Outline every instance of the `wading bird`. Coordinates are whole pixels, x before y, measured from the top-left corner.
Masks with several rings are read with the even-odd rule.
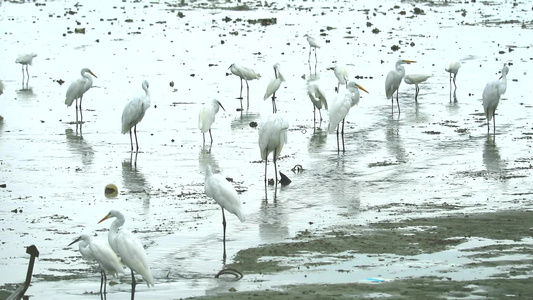
[[[26,66],[26,73],[29,81],[29,78],[28,65],[32,65],[33,58],[37,56],[37,54],[33,53],[25,53],[23,54],[19,54],[15,62],[20,64],[22,65],[22,69],[23,79],[24,77],[24,66]]]
[[[276,97],[275,94],[280,87],[282,82],[286,81],[285,80],[279,69],[280,67],[279,63],[275,63],[273,67],[274,68],[275,78],[271,79],[271,80],[268,85],[264,96],[264,101],[272,95],[272,99],[273,113],[276,113],[277,111],[275,100]]]
[[[80,113],[80,122],[83,122],[82,111],[82,100],[84,93],[88,91],[92,87],[93,81],[91,75],[97,78],[97,77],[91,70],[87,68],[83,68],[81,71],[82,78],[77,79],[76,81],[72,82],[67,91],[66,95],[65,104],[69,107],[71,106],[74,100],[76,100],[76,123],[78,123],[78,109]],[[78,99],[80,99],[79,106],[78,105]]]
[[[483,91],[482,95],[484,112],[487,119],[487,132],[490,133],[490,124],[491,118],[493,121],[493,131],[495,134],[495,112],[499,104],[501,97],[506,91],[507,85],[507,81],[506,77],[510,69],[504,64],[502,71],[501,80],[498,80],[487,83]]]
[[[318,108],[320,119],[322,122],[322,118],[320,110],[323,108],[323,109],[328,110],[328,105],[325,92],[324,91],[316,82],[308,82],[307,87],[308,96],[313,104],[314,110],[314,125],[316,122],[316,111]]]
[[[206,170],[205,184],[204,185],[205,194],[209,197],[213,198],[221,207],[223,220],[222,222],[223,226],[223,248],[224,246],[223,258],[224,262],[226,258],[225,236],[226,238],[226,222],[224,210],[225,210],[237,216],[241,222],[244,222],[245,220],[240,201],[237,193],[233,185],[220,174],[214,174],[210,165],[207,165]]]
[[[260,74],[251,69],[246,67],[242,67],[233,63],[229,68],[233,74],[240,77],[241,84],[240,95],[238,99],[240,99],[241,103],[241,111],[243,110],[242,103],[242,99],[243,99],[242,95],[243,83],[242,85],[243,78],[246,82],[247,88],[247,110],[249,107],[249,88],[248,81],[261,78]]]
[[[89,262],[96,261],[99,265],[101,272],[101,279],[100,294],[102,294],[102,288],[103,290],[103,294],[106,294],[106,287],[107,279],[106,272],[116,277],[120,274],[125,273],[123,266],[118,257],[106,241],[96,239],[91,236],[86,234],[82,234],[67,246],[70,246],[79,241],[79,250],[83,258]]]
[[[311,50],[314,49],[315,57],[315,63],[317,60],[317,48],[320,48],[321,46],[317,41],[316,39],[311,36],[307,34],[305,34],[304,37],[306,37],[309,44],[309,51],[308,62],[310,62]]]
[[[282,116],[278,114],[274,114],[269,116],[267,120],[262,124],[259,130],[259,145],[261,157],[265,162],[265,186],[267,181],[267,169],[268,155],[272,153],[275,170],[275,182],[277,185],[278,181],[277,160],[279,157],[284,145],[287,141],[287,131],[289,127],[288,121]]]
[[[460,67],[461,67],[461,62],[457,60],[456,60],[449,62],[449,63],[447,67],[445,67],[445,71],[448,72],[449,72],[450,80],[450,92],[451,94],[452,77],[452,73],[453,75],[453,83],[455,87],[454,92],[455,92],[457,88],[456,83],[456,77]]]
[[[115,210],[111,210],[99,223],[110,218],[116,218],[111,224],[108,236],[108,240],[111,247],[120,258],[125,265],[131,270],[132,282],[132,290],[131,299],[133,300],[134,298],[136,282],[135,280],[134,271],[141,275],[150,288],[150,285],[154,286],[154,280],[149,267],[146,253],[144,248],[139,239],[130,231],[123,227],[125,220],[124,215],[119,211]]]
[[[340,152],[339,141],[339,129],[340,123],[342,120],[341,138],[342,140],[343,152],[345,152],[344,137],[344,128],[345,118],[349,112],[351,108],[359,103],[360,97],[359,89],[360,89],[368,93],[368,91],[361,86],[352,81],[348,85],[347,89],[343,95],[339,94],[330,106],[329,110],[329,114],[330,122],[328,125],[328,132],[333,133],[336,128],[337,136],[337,140],[338,152]]]
[[[347,86],[348,81],[349,77],[348,71],[344,66],[340,66],[338,65],[334,67],[329,67],[328,70],[333,70],[335,75],[336,76],[338,80],[338,84],[336,92],[339,92],[340,86],[341,84]]]
[[[415,61],[405,60],[400,59],[396,62],[395,69],[390,71],[387,76],[385,84],[386,98],[391,99],[392,109],[393,111],[393,96],[396,91],[396,98],[398,109],[398,113],[400,113],[400,109],[398,97],[399,97],[399,87],[403,78],[405,74],[405,68],[401,65],[404,64],[415,63]]]
[[[206,102],[201,106],[199,113],[198,122],[198,127],[201,131],[203,135],[203,144],[205,144],[205,134],[208,130],[210,135],[211,141],[211,145],[213,141],[211,131],[211,127],[215,119],[215,117],[221,107],[225,112],[225,110],[221,103],[217,99],[213,99]]]
[[[122,126],[121,133],[126,134],[129,130],[130,137],[131,151],[133,151],[132,131],[132,127],[134,132],[136,143],[136,151],[140,150],[137,137],[136,126],[143,118],[147,109],[150,107],[150,101],[149,84],[145,79],[142,83],[142,87],[146,94],[140,97],[136,97],[132,99],[125,105],[122,116]]]
[[[408,74],[410,75],[405,75],[404,80],[405,83],[410,84],[414,84],[415,86],[415,100],[417,103],[417,98],[420,89],[418,85],[419,84],[426,81],[426,80],[432,76],[433,75],[419,74]]]

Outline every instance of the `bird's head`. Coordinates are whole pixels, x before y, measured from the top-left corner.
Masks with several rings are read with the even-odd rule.
[[[98,224],[108,219],[113,218],[118,216],[118,211],[114,210],[111,210],[107,215],[98,222]]]
[[[70,246],[82,240],[85,240],[86,242],[90,242],[91,238],[90,236],[86,234],[82,234],[69,244],[68,246]]]
[[[401,60],[402,64],[405,64],[416,63],[416,61],[408,60]]]
[[[224,107],[222,105],[218,100],[215,100],[221,108],[225,111]]]
[[[82,238],[80,235],[79,237],[78,237],[67,246],[70,246],[80,241]]]
[[[348,83],[348,89],[353,89],[357,88],[367,93],[370,93],[367,90],[358,84],[352,81]]]

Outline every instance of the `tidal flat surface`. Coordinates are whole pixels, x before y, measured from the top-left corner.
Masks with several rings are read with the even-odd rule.
[[[97,223],[111,208],[126,212],[126,224],[144,243],[156,284],[153,288],[138,284],[136,299],[175,299],[200,296],[247,297],[391,297],[466,298],[531,295],[532,225],[532,155],[533,118],[531,96],[532,41],[531,3],[511,1],[380,1],[288,1],[270,2],[48,1],[0,3],[0,78],[6,88],[0,98],[0,178],[0,224],[2,228],[0,247],[0,269],[1,299],[24,280],[29,258],[24,248],[33,244],[40,250],[28,294],[37,299],[98,299],[100,277],[97,267],[83,260],[76,246],[66,246],[81,233],[91,233],[105,239],[110,222]],[[336,136],[327,134],[327,112],[323,112],[324,121],[313,126],[313,108],[306,91],[307,81],[317,78],[333,101],[338,79],[326,68],[346,64],[352,79],[369,91],[348,114],[345,127],[346,153],[338,153]],[[272,114],[271,100],[262,98],[277,61],[286,80],[277,93],[277,108],[290,122],[288,138],[277,167],[293,181],[290,185],[265,188],[256,127],[249,126]],[[222,260],[222,218],[218,204],[204,195],[204,169],[207,164],[233,180],[247,217],[244,223],[227,213],[227,261]],[[142,93],[141,80],[149,80],[152,104],[138,128],[140,152],[130,153],[129,136],[119,134],[124,103]],[[400,115],[385,98],[384,79],[399,58],[417,61],[406,66],[406,74],[421,73],[434,75],[421,85],[417,103],[414,99],[415,86],[400,85]],[[497,111],[495,134],[488,134],[480,96],[486,83],[498,79],[504,63],[509,64],[508,87]],[[83,125],[75,124],[75,109],[64,105],[66,89],[85,66],[99,76],[83,99]],[[212,129],[214,144],[204,146],[197,125],[199,105],[215,97],[227,110],[219,112]],[[233,62],[253,68],[263,76],[250,82],[250,108],[239,112],[239,79],[227,69]],[[107,299],[130,299],[130,276],[110,280]],[[23,79],[16,55],[23,52],[36,52],[29,79]],[[449,61],[461,60],[456,93],[450,92],[449,74],[443,70]],[[240,281],[213,278],[219,270],[232,266],[245,274]],[[322,46],[308,63],[307,33],[318,39]],[[104,186],[114,182],[120,191],[116,198],[104,197]],[[269,162],[268,178],[273,178],[273,164]],[[301,164],[302,172],[290,171]]]

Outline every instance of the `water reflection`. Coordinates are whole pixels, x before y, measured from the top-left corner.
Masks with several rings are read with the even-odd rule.
[[[259,213],[259,235],[262,242],[271,243],[276,243],[286,238],[290,237],[288,224],[290,223],[286,211],[286,203],[281,202],[272,202],[262,201]]]
[[[25,99],[30,99],[35,98],[35,93],[33,92],[33,88],[28,85],[29,80],[25,82],[23,79],[21,89],[17,90],[16,91],[18,98]]]
[[[399,134],[400,121],[393,116],[389,116],[387,121],[386,128],[386,146],[390,154],[396,157],[397,162],[403,163],[407,162],[406,151],[401,140],[400,133]]]
[[[199,153],[199,172],[204,173],[206,169],[207,166],[210,165],[215,173],[220,169],[218,162],[214,156],[214,155],[211,150],[211,146],[209,145],[203,145],[200,152]]]
[[[250,123],[252,122],[256,122],[260,119],[260,115],[257,113],[247,113],[249,112],[244,113],[240,112],[242,113],[239,115],[231,121],[231,125],[230,126],[232,130],[241,130],[250,127]]]
[[[483,163],[487,171],[495,173],[501,173],[505,168],[505,164],[502,160],[500,154],[499,149],[496,144],[494,136],[488,135],[484,145],[482,157]]]
[[[87,142],[83,137],[82,133],[76,129],[75,133],[73,129],[69,128],[65,130],[65,133],[68,147],[71,152],[77,155],[80,155],[83,166],[87,166],[92,165],[94,158],[94,151],[90,143]]]
[[[127,189],[130,194],[134,194],[138,195],[143,201],[143,207],[145,211],[145,215],[149,214],[150,202],[150,187],[142,172],[138,169],[137,164],[137,153],[130,153],[130,157],[122,162],[122,173],[123,185],[125,189]]]
[[[309,138],[308,149],[309,153],[319,153],[323,152],[326,142],[328,134],[328,132],[319,128],[312,134],[312,135],[310,139]]]

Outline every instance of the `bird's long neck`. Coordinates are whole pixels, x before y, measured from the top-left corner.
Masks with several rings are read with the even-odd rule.
[[[85,72],[81,75],[86,79],[87,79],[86,85],[84,86],[92,86],[93,82],[93,80],[91,76],[91,75],[86,72]]]
[[[112,223],[110,227],[109,235],[108,236],[108,240],[109,244],[113,246],[114,243],[112,242],[116,236],[116,235],[121,226],[122,227],[125,221],[124,216],[121,215],[117,216],[116,217],[116,218]]]
[[[405,74],[405,68],[400,64],[399,63],[396,67],[396,70],[401,77],[403,77]]]
[[[210,178],[213,174],[212,169],[210,165],[209,164],[206,168],[206,179]]]

